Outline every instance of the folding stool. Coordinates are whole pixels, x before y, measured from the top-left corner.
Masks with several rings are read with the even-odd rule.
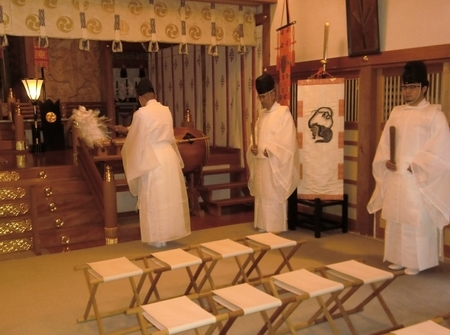
[[[85,277],[89,292],[89,299],[83,317],[78,318],[78,323],[89,321],[96,319],[100,334],[106,334],[101,319],[107,317],[123,314],[126,309],[133,307],[135,303],[138,305],[140,304],[138,287],[142,286],[146,275],[151,271],[139,267],[125,257],[89,263],[75,267],[75,270],[84,270]],[[131,298],[132,302],[123,308],[106,312],[101,312],[99,308],[96,296],[100,284],[120,280],[128,278],[130,282],[133,294]],[[141,276],[137,287],[134,278]],[[92,308],[95,314],[90,314]]]
[[[288,239],[272,233],[262,233],[260,234],[250,235],[240,240],[244,244],[253,248],[256,259],[252,254],[251,256],[244,265],[244,269],[248,267],[246,274],[247,278],[250,278],[251,273],[256,270],[258,277],[255,279],[262,279],[262,278],[279,274],[286,267],[288,271],[292,271],[293,268],[290,262],[291,259],[302,245],[306,243],[306,240],[299,240],[297,241]],[[273,272],[269,273],[263,274],[259,266],[260,263],[264,257],[270,250],[278,250],[282,258],[282,262],[280,264]],[[231,284],[235,284],[241,276],[238,274]]]
[[[192,296],[182,296],[145,305],[135,308],[127,310],[126,315],[136,314],[138,319],[141,335],[147,335],[147,329],[151,329],[149,334],[162,335],[174,334],[190,330],[195,330],[199,335],[199,328],[209,326],[206,334],[211,335],[219,322],[224,321],[230,318],[234,319],[241,314],[239,312],[225,313],[214,315],[205,310],[193,301],[198,295],[196,294]]]
[[[335,280],[344,280],[346,283],[350,283],[350,287],[342,292],[338,298],[340,302],[344,307],[346,311],[349,315],[362,311],[367,304],[376,298],[379,302],[392,325],[392,326],[382,331],[386,332],[403,327],[396,320],[387,304],[380,293],[399,276],[404,274],[404,270],[400,271],[392,272],[385,271],[362,263],[362,262],[351,260],[324,266],[317,269],[324,277]],[[351,309],[347,308],[345,304],[361,287],[369,285],[372,291],[363,298],[361,302]],[[329,309],[333,317],[339,317],[343,314],[334,314],[338,306],[335,305]],[[352,334],[357,334],[353,327]]]
[[[238,267],[238,276],[242,276],[244,281],[249,282],[243,264],[248,264],[248,260],[250,256],[254,251],[253,249],[230,239],[225,239],[204,243],[203,243],[195,247],[203,261],[205,271],[204,275],[197,288],[200,293],[207,281],[208,281],[212,289],[217,289],[212,277],[212,273],[218,262],[223,259],[234,258]],[[243,263],[240,258],[240,257],[246,257]]]
[[[279,319],[280,314],[275,313],[270,317],[270,321],[273,325],[273,330],[278,330],[284,322],[288,327],[287,331],[293,334],[297,334],[297,330],[311,326],[323,314],[328,322],[333,334],[338,334],[340,333],[335,324],[333,319],[328,310],[328,306],[330,306],[332,302],[337,303],[348,325],[349,323],[348,316],[337,298],[345,287],[343,283],[330,280],[305,269],[301,269],[277,275],[270,278],[273,283],[271,286],[272,294],[276,297],[288,296],[293,295],[299,298],[290,304],[281,314]],[[306,321],[300,323],[294,324],[290,317],[297,309],[302,302],[314,298],[320,306],[319,311],[314,314]],[[258,334],[264,334],[267,329],[265,325]],[[281,330],[281,333],[286,333],[286,330]]]
[[[273,333],[272,323],[267,313],[270,309],[275,309],[274,313],[279,315],[288,303],[294,302],[297,299],[288,298],[282,299],[269,294],[247,283],[237,285],[211,291],[213,292],[212,299],[221,306],[233,312],[239,312],[243,316],[259,312],[263,319],[266,328],[268,328],[270,333]],[[220,334],[226,334],[237,318],[230,318],[220,330]],[[215,304],[210,304],[213,312],[217,314],[219,310]]]
[[[143,301],[143,304],[147,304],[154,293],[156,301],[161,300],[157,285],[163,273],[169,271],[185,268],[189,277],[189,283],[184,294],[189,294],[192,288],[193,288],[196,293],[198,292],[197,284],[196,282],[204,266],[202,259],[190,253],[183,249],[179,248],[175,249],[153,253],[147,256],[142,256],[134,259],[143,261],[146,269],[150,269],[152,270],[148,275],[150,282],[150,287]],[[138,288],[138,293],[142,290],[142,283]],[[192,266],[198,266],[194,273]]]
[[[443,321],[450,318],[450,312],[442,315],[434,318],[430,320],[409,326],[401,329],[395,330],[389,333],[391,335],[393,334],[398,335],[412,335],[410,334],[419,335],[450,335],[450,329],[440,325]]]
[[[390,332],[389,334],[402,335],[450,335],[450,329],[446,328],[432,320],[428,320],[423,322]]]

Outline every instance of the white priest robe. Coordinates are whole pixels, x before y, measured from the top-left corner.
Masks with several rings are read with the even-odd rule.
[[[127,181],[131,194],[138,197],[137,207],[139,211],[141,235],[141,240],[146,243],[155,242],[164,242],[177,239],[190,234],[190,217],[188,199],[184,177],[182,172],[183,162],[178,150],[174,136],[172,116],[168,107],[164,106],[155,100],[150,100],[145,107],[141,107],[134,113],[132,123],[125,141],[122,151],[123,164]]]
[[[369,212],[373,213],[381,209],[382,218],[386,220],[384,260],[409,268],[423,270],[438,265],[439,261],[439,254],[442,250],[442,228],[450,222],[450,137],[449,124],[439,105],[430,105],[425,99],[417,106],[404,105],[395,107],[392,111],[382,134],[373,163],[373,173],[376,183],[376,187],[367,207]],[[388,170],[385,165],[390,158],[390,148],[389,129],[392,125],[396,127],[396,148],[395,157],[397,168],[395,172]],[[407,168],[411,166],[412,174]]]
[[[255,157],[251,151],[254,139],[248,149],[246,154],[250,173],[248,184],[249,190],[255,198],[254,224],[256,228],[270,232],[287,231],[287,199],[297,187],[300,181],[299,168],[299,157],[296,130],[293,118],[287,106],[282,106],[276,102],[270,110],[262,109],[255,125],[255,135],[257,139],[258,153]],[[268,157],[263,154],[266,149]]]

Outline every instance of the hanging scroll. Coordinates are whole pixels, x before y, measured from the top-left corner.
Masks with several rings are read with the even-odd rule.
[[[297,190],[298,198],[302,199],[343,200],[344,158],[344,78],[327,78],[325,79],[298,80],[298,104],[297,108],[298,120],[298,138],[300,154],[300,174],[301,182]]]
[[[44,68],[49,71],[49,57],[48,48],[41,48],[37,46],[34,46],[34,63],[36,67],[40,68]]]
[[[288,0],[285,1],[287,18],[288,23],[285,25],[277,29],[278,34],[277,39],[277,51],[278,51],[276,68],[279,73],[279,103],[290,107],[291,77],[291,66],[295,61],[295,52],[292,48],[292,44],[295,44],[294,33],[294,26],[295,22],[289,22],[289,17]]]

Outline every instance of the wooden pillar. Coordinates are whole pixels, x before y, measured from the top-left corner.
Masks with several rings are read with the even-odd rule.
[[[359,84],[359,110],[358,133],[358,156],[357,179],[358,183],[357,188],[357,196],[356,231],[363,235],[373,235],[373,215],[369,214],[366,207],[373,191],[375,183],[372,174],[372,163],[378,142],[377,131],[377,101],[377,71],[371,66],[365,66],[360,69]]]
[[[77,162],[78,152],[79,141],[80,131],[78,127],[73,123],[77,121],[72,121],[69,127],[70,130],[72,135],[71,139],[72,139],[73,160],[73,161],[76,165]]]
[[[111,44],[110,42],[100,42],[101,49],[101,60],[100,64],[103,75],[104,81],[104,85],[102,93],[103,99],[106,104],[106,116],[111,120],[110,123],[113,124],[117,124],[115,109],[114,92],[113,67]]]
[[[269,68],[270,64],[270,54],[271,50],[270,41],[270,28],[271,24],[270,5],[266,4],[263,7],[262,13],[256,15],[255,17],[256,25],[263,25],[263,39],[262,46],[263,48],[262,53],[262,57],[263,69]]]
[[[105,237],[105,241],[106,245],[117,244],[118,242],[118,233],[117,210],[116,186],[113,172],[111,166],[107,165],[106,164],[105,168],[103,180],[103,199],[104,215]]]
[[[441,79],[442,84],[441,93],[441,100],[442,110],[447,117],[448,122],[450,123],[450,62],[444,62],[443,64],[442,81]]]
[[[27,150],[26,149],[26,141],[24,125],[24,119],[22,113],[21,115],[20,105],[17,105],[15,112],[15,114],[13,119],[14,123],[15,139],[15,149],[19,151]]]

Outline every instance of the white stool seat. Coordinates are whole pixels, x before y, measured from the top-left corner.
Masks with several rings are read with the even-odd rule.
[[[161,265],[167,264],[172,269],[176,269],[183,268],[194,265],[198,265],[202,263],[202,259],[181,249],[175,249],[153,253],[151,254],[154,258],[153,260],[156,264],[158,259],[162,264]]]
[[[98,278],[102,278],[105,282],[112,281],[124,278],[128,278],[134,276],[138,276],[143,274],[143,270],[129,260],[125,257],[120,257],[122,258],[118,258],[107,260],[97,262],[87,263],[90,267],[89,272],[94,276]]]
[[[365,283],[363,284],[368,284],[390,279],[394,277],[393,273],[372,267],[357,261],[352,260],[342,262],[329,265],[327,267],[339,273],[333,273],[339,276],[346,275],[354,278],[359,279]],[[344,277],[343,279],[348,279]]]
[[[249,247],[243,245],[230,239],[224,239],[222,240],[214,241],[200,244],[200,246],[206,249],[205,252],[208,253],[208,250],[218,254],[223,258],[227,258],[234,257],[241,255],[250,254],[253,252],[253,249]]]
[[[235,311],[241,309],[245,315],[263,311],[272,308],[281,306],[281,300],[258,289],[246,283],[217,290],[213,290],[214,295],[213,298],[218,303],[232,311]]]
[[[179,297],[141,306],[143,310],[143,316],[157,328],[160,330],[168,330],[170,335],[185,331],[212,324],[216,322],[215,316],[206,311],[186,296]]]
[[[391,332],[392,334],[401,335],[450,335],[450,329],[444,327],[431,320],[423,322],[410,326],[397,330]]]
[[[256,243],[270,247],[270,249],[277,249],[291,247],[295,246],[297,243],[296,241],[284,238],[280,236],[276,235],[272,233],[263,233],[259,234],[249,235],[246,237]]]
[[[307,293],[311,298],[338,291],[344,289],[344,285],[340,283],[324,278],[305,269],[301,269],[295,271],[273,276],[274,284],[282,288],[295,294],[300,295]]]

